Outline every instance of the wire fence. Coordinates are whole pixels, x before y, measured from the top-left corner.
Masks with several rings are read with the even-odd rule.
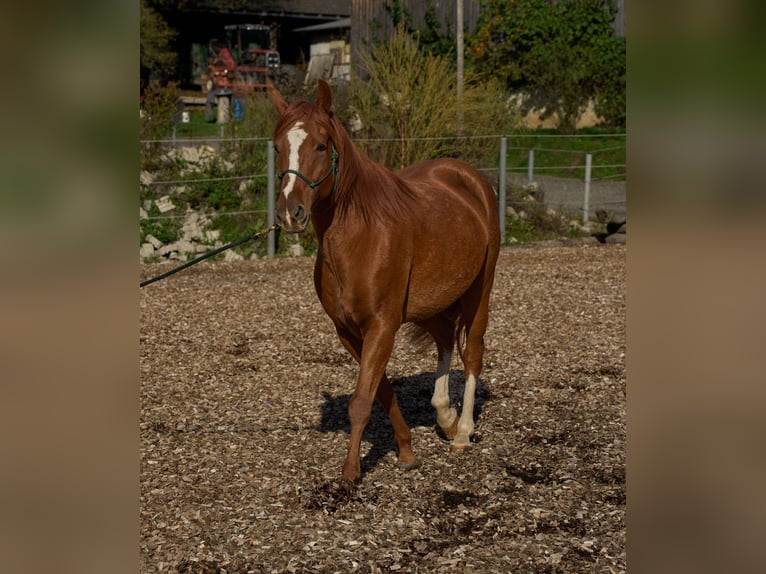
[[[453,155],[459,155],[462,148],[468,149],[471,141],[480,143],[480,147],[470,148],[476,156],[466,159],[486,175],[496,187],[501,205],[507,205],[514,194],[535,192],[537,198],[550,207],[580,213],[583,221],[588,220],[598,208],[624,214],[626,210],[626,134],[524,134],[461,136],[439,138],[362,138],[353,140],[374,159],[379,154],[390,159],[396,157],[399,147],[420,142],[448,141]],[[269,171],[267,157],[271,150],[270,138],[262,137],[174,137],[141,141],[142,167],[140,186],[142,193],[142,220],[153,222],[179,220],[186,216],[146,207],[163,196],[185,195],[189,198],[208,196],[208,200],[195,207],[204,218],[223,213],[231,216],[255,216],[265,222],[270,213],[263,199],[243,202],[229,200],[233,196],[248,194],[254,196],[273,195],[274,191],[269,189],[274,174]],[[184,153],[188,148],[209,148],[205,154]],[[505,209],[501,209],[501,226],[504,230]]]

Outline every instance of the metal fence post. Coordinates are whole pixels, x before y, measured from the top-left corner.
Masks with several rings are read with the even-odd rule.
[[[528,180],[528,184],[532,184],[534,180],[534,149],[529,149],[528,156],[528,171],[527,176]]]
[[[505,238],[506,192],[506,175],[507,138],[504,135],[500,140],[499,169],[498,200],[499,206],[499,219],[501,244],[505,244]]]
[[[274,224],[275,214],[275,182],[274,178],[275,170],[275,161],[273,141],[268,139],[267,146],[267,226],[270,227]],[[267,234],[267,258],[272,260],[275,256],[276,231],[272,230]]]
[[[587,223],[589,216],[589,202],[590,190],[591,176],[592,156],[589,152],[586,156],[585,177],[582,220],[583,224]]]

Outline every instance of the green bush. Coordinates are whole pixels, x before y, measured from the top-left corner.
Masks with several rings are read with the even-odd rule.
[[[511,131],[520,125],[521,116],[517,109],[510,106],[509,101],[499,82],[482,81],[477,77],[466,78],[462,99],[457,99],[457,78],[451,59],[428,53],[420,49],[417,41],[412,39],[403,27],[399,26],[388,42],[374,46],[369,55],[362,55],[362,66],[367,78],[353,77],[350,88],[346,125],[362,127],[353,132],[355,139],[394,138],[393,142],[360,142],[370,156],[392,168],[398,168],[423,160],[449,156],[476,163],[487,156],[487,139],[439,139],[447,137],[497,134]]]
[[[172,119],[180,111],[180,101],[176,84],[172,83],[164,85],[157,81],[150,81],[144,92],[141,104],[139,135],[141,140],[158,139],[166,136],[172,132]]]

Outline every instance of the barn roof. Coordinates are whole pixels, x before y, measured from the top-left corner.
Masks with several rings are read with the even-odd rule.
[[[224,13],[265,17],[284,17],[319,18],[325,19],[350,16],[352,11],[352,0],[187,0],[183,5],[182,11],[191,12]]]
[[[300,28],[293,29],[292,32],[302,32],[321,31],[341,29],[350,28],[351,24],[351,18],[347,17],[328,22],[307,26]]]

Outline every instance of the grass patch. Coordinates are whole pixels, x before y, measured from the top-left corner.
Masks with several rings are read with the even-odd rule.
[[[519,133],[508,136],[507,141],[508,150],[507,161],[507,170],[525,174],[528,170],[529,150],[534,148],[534,173],[538,175],[546,175],[584,180],[585,172],[586,153],[592,153],[591,180],[606,179],[624,182],[626,171],[626,139],[625,132],[595,128],[585,128],[570,136],[563,136],[554,130],[539,129],[529,133]]]

